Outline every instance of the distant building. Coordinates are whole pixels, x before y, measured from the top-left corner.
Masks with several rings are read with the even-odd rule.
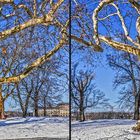
[[[22,112],[14,111],[6,111],[5,114],[6,118],[15,117],[22,117]]]
[[[46,116],[53,117],[51,116],[62,117],[68,117],[69,115],[69,104],[67,103],[61,103],[59,104],[55,107],[48,107],[46,110]],[[43,108],[39,108],[38,112],[39,116],[44,116],[44,109]]]
[[[15,117],[22,117],[23,115],[23,113],[18,111],[7,111],[6,110],[5,115],[6,118]],[[28,112],[27,114],[28,118],[29,116],[33,116],[33,113],[32,112]]]

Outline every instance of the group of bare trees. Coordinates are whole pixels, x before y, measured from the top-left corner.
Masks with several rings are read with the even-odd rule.
[[[28,76],[38,68],[46,62],[50,61],[52,57],[56,56],[58,58],[58,51],[62,48],[67,47],[69,42],[68,40],[69,36],[69,8],[68,1],[62,0],[55,1],[51,0],[50,1],[46,0],[40,0],[42,1],[36,0],[28,0],[30,1],[23,0],[18,2],[13,0],[0,0],[0,25],[1,23],[0,33],[1,55],[2,53],[1,62],[1,71],[0,84],[2,85],[0,91],[0,110],[1,118],[3,118],[4,106],[3,87],[9,86],[17,87],[16,85],[20,83],[20,81]],[[91,46],[97,50],[95,44],[88,40],[82,39],[77,35],[71,35],[71,38],[77,42],[81,43],[87,46]],[[7,98],[10,94],[10,90],[9,93],[5,93]],[[10,54],[9,59],[5,58]],[[72,19],[75,19],[75,14]],[[62,58],[64,57],[59,57]]]
[[[81,53],[88,63],[92,62],[92,57],[95,52],[103,52],[106,45],[109,46],[120,51],[124,51],[133,55],[139,59],[140,53],[140,5],[139,1],[133,0],[120,1],[118,0],[104,0],[91,3],[93,7],[89,6],[86,2],[79,0],[72,1],[72,9],[70,9],[67,0],[60,0],[56,1],[50,0],[31,0],[27,1],[23,0],[18,2],[13,0],[0,0],[0,51],[1,55],[0,62],[0,106],[1,118],[3,118],[4,106],[4,102],[11,94],[18,99],[23,112],[26,114],[28,106],[29,99],[32,99],[36,113],[38,109],[39,99],[40,96],[46,103],[47,94],[46,90],[45,95],[41,94],[45,88],[51,90],[53,83],[46,84],[49,76],[45,74],[46,70],[51,73],[45,65],[49,64],[52,65],[52,60],[56,59],[57,63],[64,58],[63,51],[67,50],[69,39],[71,36],[73,50],[76,52]],[[81,104],[80,106],[81,114],[83,114],[85,106],[78,101],[84,102],[82,95],[86,94],[89,99],[90,103],[87,102],[86,106],[90,106],[94,104],[93,98],[90,97],[92,88],[86,89],[90,86],[93,79],[93,75],[91,75],[87,72],[79,73],[79,76],[74,75],[72,85],[75,90],[72,95],[76,104]],[[134,95],[135,99],[135,106],[138,106],[139,92],[138,81],[140,80],[134,78],[137,74],[136,69],[129,75],[129,79],[132,83],[132,87],[131,91]],[[128,59],[125,58],[123,66],[127,65]],[[134,65],[130,63],[129,67],[132,71]],[[69,35],[69,26],[71,23],[71,35]],[[71,10],[71,22],[70,24],[69,11]],[[53,66],[53,73],[58,73]],[[80,95],[77,100],[75,93]],[[26,96],[25,101],[23,101],[23,96]],[[135,115],[138,116],[138,108]],[[138,63],[135,58],[133,62]],[[126,11],[123,7],[127,7]],[[127,78],[124,79],[125,83]]]
[[[35,115],[38,116],[38,107],[40,106],[44,107],[44,116],[45,114],[46,106],[61,100],[62,88],[60,91],[58,86],[60,83],[62,73],[63,72],[59,73],[59,69],[62,62],[61,58],[64,54],[57,54],[53,56],[62,46],[67,46],[68,40],[66,33],[69,23],[67,18],[68,14],[68,7],[66,3],[62,0],[56,2],[52,1],[36,1],[38,0],[30,1],[23,1],[17,2],[12,0],[8,1],[6,0],[2,0],[0,3],[0,18],[1,22],[0,43],[1,48],[0,53],[1,53],[0,64],[0,82],[1,86],[0,91],[0,114],[1,118],[4,118],[4,105],[5,101],[9,96],[16,100],[20,106],[23,113],[23,117],[27,115],[28,109],[30,107],[34,108]],[[65,16],[61,17],[62,12],[66,12]],[[54,59],[50,59],[52,55]]]
[[[109,62],[110,66],[119,72],[114,82],[115,87],[119,87],[120,85],[123,87],[121,91],[122,95],[120,101],[121,105],[125,103],[127,110],[130,106],[132,111],[134,111],[134,119],[139,119],[139,65],[140,43],[140,2],[135,0],[118,1],[110,0],[106,0],[91,2],[86,2],[77,0],[73,1],[72,14],[72,30],[72,45],[74,52],[76,47],[80,50],[75,53],[80,53],[73,60],[77,60],[81,64],[86,61],[85,66],[88,63],[93,63],[97,60],[93,56],[99,53],[94,52],[103,52],[106,47],[109,51],[111,50],[111,56],[107,57]],[[76,89],[76,82],[77,80],[77,91],[80,86],[82,82],[77,77],[76,81],[74,79],[72,84]],[[121,55],[116,56],[114,52],[119,50],[120,51],[124,51],[125,53]],[[76,100],[75,95],[76,92],[72,93],[72,97]],[[90,44],[94,44],[91,48],[86,46],[90,46]],[[77,97],[79,96],[79,101],[81,96],[77,93]],[[79,43],[75,42],[75,40],[79,40]],[[107,48],[109,45],[112,49]],[[77,57],[81,58],[83,59],[77,59]],[[80,76],[82,79],[83,74]],[[78,36],[79,38],[74,37]],[[120,54],[121,52],[117,53]],[[92,65],[90,68],[91,69]]]
[[[42,64],[38,69],[31,72],[29,76],[23,79],[19,82],[18,82],[11,84],[3,84],[2,90],[3,98],[3,106],[5,102],[5,97],[7,100],[10,95],[14,101],[15,100],[17,105],[19,105],[21,109],[24,118],[25,116],[26,118],[29,109],[33,108],[31,109],[35,112],[35,116],[38,116],[38,108],[40,107],[44,108],[44,115],[46,115],[46,106],[49,105],[49,106],[56,103],[56,102],[61,100],[61,93],[57,93],[59,92],[58,82],[60,79],[59,69],[60,65],[59,67],[60,60],[53,57],[52,61],[48,60],[47,63]],[[1,76],[2,74],[9,75],[15,75],[21,72],[23,67],[37,58],[42,54],[46,52],[49,48],[46,48],[47,42],[46,44],[45,39],[43,39],[43,34],[40,36],[35,34],[36,30],[34,29],[33,28],[29,34],[25,36],[26,32],[23,32],[19,35],[17,37],[13,35],[10,39],[11,39],[11,41],[8,45],[8,47],[5,54],[3,55],[2,60],[3,66],[1,70]],[[4,41],[0,43],[4,46],[6,46],[7,42],[8,41]],[[15,47],[13,52],[12,48],[14,45]],[[38,42],[39,37],[42,37],[42,38],[40,38],[40,42]],[[40,44],[42,45],[40,48]],[[52,42],[49,43],[52,44]],[[4,108],[3,111],[4,113]]]
[[[134,110],[134,119],[138,120],[139,118],[140,99],[140,77],[139,79],[140,71],[140,65],[139,61],[136,57],[131,55],[127,53],[123,53],[119,54],[113,55],[115,56],[109,55],[108,57],[109,65],[114,69],[112,70],[116,71],[116,74],[114,82],[114,87],[120,89],[120,97],[118,101],[119,102],[121,107],[126,108],[130,110]]]
[[[15,91],[13,95],[13,99],[15,100],[17,105],[19,105],[22,111],[23,117],[26,117],[28,112],[28,109],[33,110],[35,116],[37,117],[39,116],[38,112],[40,107],[44,110],[44,116],[48,115],[46,113],[47,107],[53,106],[58,103],[61,102],[62,93],[59,92],[61,92],[60,87],[59,89],[60,84],[58,84],[59,78],[58,80],[57,76],[54,76],[45,70],[37,70],[39,71],[35,72],[32,74],[27,78],[23,79],[20,83],[16,85],[16,87]]]

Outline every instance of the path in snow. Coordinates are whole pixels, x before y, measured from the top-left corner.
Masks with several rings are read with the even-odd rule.
[[[112,120],[96,120],[92,121],[78,122],[73,122],[72,125],[72,140],[140,140],[140,133],[137,133],[132,131],[132,127],[136,124],[136,121],[132,120],[125,120],[116,119]]]

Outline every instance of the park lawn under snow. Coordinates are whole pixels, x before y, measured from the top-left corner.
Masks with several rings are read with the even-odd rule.
[[[112,119],[106,119],[102,120],[87,121],[83,122],[72,122],[72,140],[140,140],[140,133],[132,131],[132,127],[135,126],[136,122],[137,121],[132,120]]]
[[[5,139],[25,138],[45,137],[50,138],[68,138],[69,131],[68,122],[68,118],[52,117],[54,118],[38,117],[29,117],[27,118],[11,118],[4,120],[0,120],[0,139],[4,140]]]

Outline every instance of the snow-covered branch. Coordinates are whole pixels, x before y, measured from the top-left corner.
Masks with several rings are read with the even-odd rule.
[[[63,37],[60,41],[58,45],[50,51],[41,57],[37,59],[31,64],[26,68],[25,69],[22,73],[16,76],[6,77],[4,77],[0,78],[0,84],[5,83],[16,83],[18,82],[29,75],[33,70],[44,63],[48,60],[62,47],[63,47],[64,44],[66,44],[67,40],[66,36],[63,36]]]
[[[9,3],[13,3],[15,1],[13,0],[0,0],[0,3],[5,3],[3,4]]]
[[[120,11],[118,6],[114,3],[117,0],[105,0],[101,1],[95,10],[94,10],[92,19],[93,21],[94,38],[97,45],[101,45],[100,44],[101,41],[106,43],[112,47],[116,48],[116,49],[125,51],[126,52],[132,53],[132,54],[140,56],[140,46],[139,41],[137,41],[131,38],[129,35],[128,28],[127,30],[126,24]],[[128,41],[129,41],[134,45],[130,45],[122,43],[118,41],[115,41],[108,37],[104,36],[100,36],[99,32],[98,31],[98,20],[104,20],[109,17],[112,16],[116,15],[117,14],[120,20],[124,33],[124,34]],[[98,15],[101,10],[106,6],[108,5],[111,5],[115,7],[117,11],[117,13],[113,13],[105,17],[100,19],[99,17],[98,19]],[[140,7],[139,3],[135,1],[129,0],[130,4],[132,4],[132,5],[137,11],[139,15],[140,13]],[[140,32],[140,18],[139,16],[136,22],[136,27],[138,34],[138,38],[139,40]]]
[[[122,43],[115,41],[108,37],[103,36],[99,36],[100,40],[103,42],[104,42],[109,45],[116,49],[124,51],[135,55],[140,56],[140,49],[134,47],[130,45]]]
[[[47,14],[40,17],[37,17],[36,8],[36,0],[34,2],[34,14],[30,13],[32,18],[29,20],[10,29],[5,30],[0,33],[0,40],[2,40],[6,38],[27,28],[38,25],[39,24],[45,24],[45,26],[47,26],[53,24],[54,16],[55,13],[63,2],[65,0],[58,0],[58,2],[54,4],[53,5]],[[0,84],[7,83],[16,83],[20,81],[22,79],[28,76],[33,70],[47,61],[61,48],[66,44],[67,44],[68,39],[67,41],[68,36],[67,36],[66,32],[61,32],[62,37],[60,39],[57,45],[51,50],[44,55],[38,58],[33,62],[27,66],[23,72],[15,76],[5,77],[1,77],[0,80]],[[23,5],[21,5],[17,8],[23,8],[27,11],[25,6]],[[61,28],[62,30],[66,30],[65,26],[62,26]],[[68,26],[68,24],[66,21],[66,26]]]
[[[100,43],[100,41],[98,35],[98,14],[102,9],[102,8],[108,4],[112,3],[113,2],[115,1],[113,0],[105,0],[101,1],[95,10],[94,10],[92,18],[94,25],[93,23],[94,34],[94,38],[98,46]]]
[[[140,49],[140,44],[134,41],[129,35],[125,22],[121,13],[117,5],[113,3],[110,5],[112,5],[116,8],[118,16],[120,19],[122,26],[123,29],[126,37],[128,40]]]
[[[98,52],[102,52],[103,50],[100,46],[91,42],[89,42],[74,35],[71,35],[71,39],[72,39],[87,46],[91,46],[94,50]]]
[[[53,18],[55,12],[56,12],[59,7],[63,2],[65,0],[59,0],[52,8],[48,13],[49,14],[44,15],[41,17],[39,17],[33,18],[27,21],[22,24],[16,25],[18,26],[13,27],[10,29],[5,30],[1,32],[0,33],[0,40],[4,39],[11,35],[19,32],[27,28],[40,24],[44,24],[48,26],[49,25],[50,25],[53,20],[54,16]],[[26,10],[32,17],[32,14],[27,9],[24,5],[20,5],[19,8],[23,8],[26,9]]]

